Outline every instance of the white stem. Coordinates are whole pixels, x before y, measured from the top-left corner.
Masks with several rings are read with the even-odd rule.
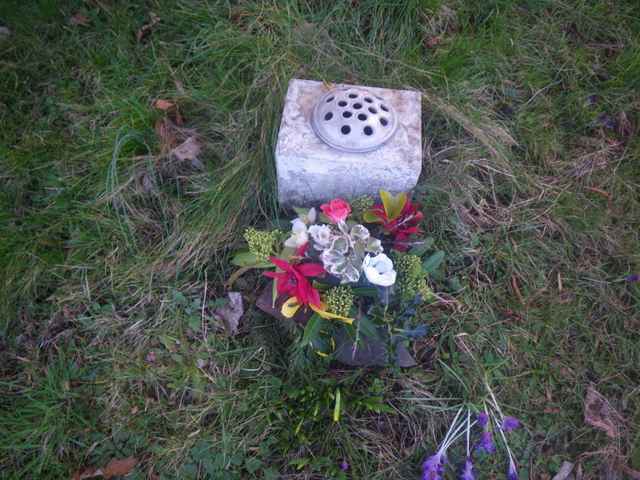
[[[467,421],[466,442],[466,450],[467,458],[469,457],[470,453],[470,410],[468,410],[467,413]]]
[[[466,431],[460,431],[460,428],[448,442],[446,446],[445,450],[449,448],[449,446],[453,444],[459,438],[466,433],[464,432]],[[474,426],[477,422],[475,420],[474,422],[470,424],[470,428]],[[466,422],[461,423],[461,427],[464,427]]]
[[[500,424],[495,417],[495,416],[492,411],[491,414],[494,418],[494,422],[496,423],[496,426],[501,436],[507,452],[510,462],[514,462],[512,454],[507,441],[506,437]]]
[[[446,434],[445,435],[443,442],[443,444],[446,443],[446,442],[450,435],[452,430],[454,427],[462,411],[463,407],[460,407]]]
[[[485,385],[491,397],[492,402],[495,409],[499,414],[501,419],[505,418],[500,408],[493,392],[485,378]]]

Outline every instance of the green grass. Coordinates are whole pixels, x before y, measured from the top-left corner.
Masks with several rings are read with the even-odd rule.
[[[419,461],[436,447],[450,417],[441,411],[461,401],[477,402],[483,392],[477,365],[489,372],[498,397],[525,425],[513,442],[525,478],[551,478],[564,460],[581,463],[585,478],[603,478],[603,471],[623,465],[640,470],[640,287],[623,279],[640,271],[640,100],[640,9],[635,1],[458,0],[262,1],[153,0],[145,2],[9,1],[0,5],[0,21],[12,34],[0,37],[0,404],[0,469],[2,478],[69,478],[73,472],[133,454],[141,460],[131,478],[310,478],[340,478],[339,461],[349,461],[348,478],[419,478]],[[250,308],[239,336],[229,340],[209,314],[210,305],[224,294],[223,281],[229,275],[228,252],[239,246],[243,226],[269,224],[285,216],[276,203],[273,153],[284,93],[292,77],[417,89],[423,93],[425,157],[417,196],[426,209],[425,230],[447,254],[447,263],[432,285],[444,300],[420,311],[432,334],[414,348],[421,365],[411,370],[346,371],[290,349],[291,332]],[[204,149],[199,162],[178,162],[164,154],[155,126],[166,115],[152,106],[156,98],[175,101],[184,120],[180,139],[196,133]],[[621,437],[613,441],[583,421],[583,400],[589,383],[608,398],[626,419]],[[482,461],[483,478],[503,474],[504,460],[500,457]],[[250,306],[260,279],[250,275],[237,282]],[[340,423],[332,422],[333,392],[340,387],[345,405]],[[154,12],[161,20],[140,43],[135,35]],[[88,26],[69,23],[77,12],[87,16]]]

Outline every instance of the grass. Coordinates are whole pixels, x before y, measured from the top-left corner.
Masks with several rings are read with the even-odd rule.
[[[11,0],[0,5],[0,23],[12,31],[0,37],[0,178],[0,313],[0,469],[2,478],[66,478],[85,467],[132,455],[141,460],[130,478],[341,478],[340,460],[349,461],[348,478],[418,478],[420,459],[433,450],[446,429],[447,409],[461,401],[477,402],[483,388],[477,366],[488,372],[499,399],[526,424],[513,443],[525,478],[551,478],[564,460],[580,464],[584,478],[603,478],[610,470],[640,469],[640,347],[640,287],[623,279],[640,271],[640,143],[638,139],[640,72],[640,9],[635,1],[458,0],[319,2],[233,2],[198,0],[19,2]],[[283,96],[292,77],[418,89],[424,95],[424,172],[416,193],[428,214],[425,229],[447,253],[447,263],[433,283],[443,300],[422,310],[432,335],[415,349],[420,366],[410,370],[346,371],[289,349],[289,331],[250,308],[240,336],[228,339],[209,313],[229,273],[228,252],[238,246],[242,227],[278,222],[273,154]],[[158,98],[175,102],[185,123],[173,132],[180,140],[196,133],[204,150],[198,162],[168,157],[156,127],[170,114],[152,107]],[[625,419],[621,435],[613,440],[584,422],[583,401],[590,383],[611,401]],[[346,404],[340,422],[332,423],[333,393],[339,386]],[[505,471],[502,457],[482,460],[485,479]],[[251,305],[259,278],[249,276],[237,282]],[[160,19],[140,41],[135,36],[156,14]],[[76,13],[84,16],[83,26],[70,21]]]

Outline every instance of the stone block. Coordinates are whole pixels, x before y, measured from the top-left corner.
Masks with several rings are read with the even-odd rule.
[[[417,183],[422,166],[421,113],[421,94],[415,91],[390,89],[339,84],[335,87],[353,87],[364,88],[394,108],[398,122],[394,135],[385,143],[376,149],[365,153],[344,152],[328,145],[317,136],[312,127],[311,119],[316,103],[328,90],[322,82],[307,80],[291,79],[287,93],[275,152],[279,201],[282,206],[310,206],[335,198],[353,199],[365,195],[377,196],[380,188],[395,193],[412,190]]]

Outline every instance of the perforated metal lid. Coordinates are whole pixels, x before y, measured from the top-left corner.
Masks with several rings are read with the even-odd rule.
[[[345,152],[367,152],[377,149],[392,137],[395,132],[398,123],[395,111],[389,102],[363,88],[353,87],[349,88],[340,88],[329,91],[320,98],[314,109],[311,120],[311,124],[318,137],[332,147]]]

